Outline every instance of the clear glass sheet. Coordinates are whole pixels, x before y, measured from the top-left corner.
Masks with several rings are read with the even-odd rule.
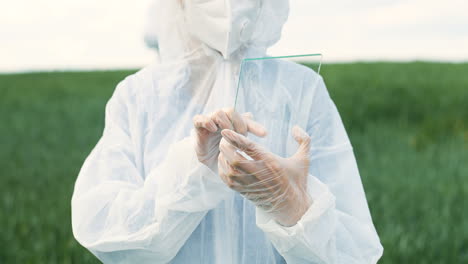
[[[292,156],[297,150],[298,145],[293,138],[291,131],[296,124],[306,131],[312,102],[314,89],[320,79],[319,75],[322,58],[322,54],[308,54],[306,55],[283,56],[277,57],[249,58],[243,60],[241,67],[234,107],[238,113],[252,113],[254,120],[260,123],[267,129],[268,133],[266,137],[262,138],[249,134],[249,138],[258,143],[277,155],[284,157]]]

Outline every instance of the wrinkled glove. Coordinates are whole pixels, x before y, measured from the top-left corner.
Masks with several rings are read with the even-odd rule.
[[[228,129],[235,131],[243,135],[247,135],[247,133],[251,133],[257,136],[262,137],[266,136],[266,131],[264,127],[258,123],[254,121],[250,113],[240,114],[236,112],[231,108],[219,110],[209,115],[198,115],[193,118],[193,123],[195,128],[196,140],[195,150],[199,161],[209,167],[215,172],[217,172],[217,161],[219,153],[219,145],[222,138],[221,134],[221,130]]]
[[[288,158],[282,158],[268,151],[261,146],[242,135],[231,130],[226,129],[221,132],[223,139],[220,144],[220,154],[218,160],[219,173],[223,181],[232,189],[238,192],[257,206],[273,216],[278,223],[285,226],[293,226],[298,222],[308,209],[312,202],[307,191],[307,182],[309,167],[310,138],[304,130],[297,126],[292,129],[293,136],[299,144],[299,148],[293,156]]]

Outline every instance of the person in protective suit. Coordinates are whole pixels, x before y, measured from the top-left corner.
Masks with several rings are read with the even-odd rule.
[[[118,85],[106,106],[105,127],[101,138],[86,160],[77,179],[72,200],[72,225],[75,238],[104,263],[377,263],[383,251],[371,218],[352,148],[337,110],[329,96],[322,78],[310,69],[294,63],[273,63],[267,72],[269,92],[283,91],[290,111],[277,117],[285,122],[294,121],[295,126],[287,131],[276,122],[268,123],[269,117],[260,113],[241,112],[232,108],[243,58],[266,57],[266,50],[280,39],[282,27],[288,16],[289,0],[157,0],[154,5],[154,38],[159,54],[159,61],[126,78]],[[239,99],[265,110],[271,98],[252,94]],[[290,139],[297,145],[292,152],[271,151]],[[260,144],[262,138],[270,138],[268,146]],[[271,105],[272,109],[280,108],[284,105]]]

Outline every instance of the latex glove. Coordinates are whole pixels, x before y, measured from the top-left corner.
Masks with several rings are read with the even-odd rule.
[[[216,172],[217,170],[217,160],[219,153],[219,145],[222,138],[221,134],[221,130],[228,129],[235,131],[243,135],[247,135],[247,133],[251,133],[257,136],[262,137],[266,136],[267,133],[265,128],[261,125],[253,120],[252,114],[250,113],[239,114],[231,108],[225,108],[217,111],[209,115],[198,115],[193,118],[193,122],[196,133],[196,143],[195,150],[199,161],[207,166]]]
[[[242,135],[231,130],[222,130],[223,139],[220,144],[220,154],[218,160],[218,164],[221,178],[230,188],[238,192],[251,201],[257,206],[273,216],[278,223],[285,226],[293,226],[299,221],[311,205],[311,200],[307,191],[307,182],[309,167],[309,160],[310,138],[304,130],[297,126],[292,129],[293,136],[299,144],[299,148],[293,157],[283,158],[268,151],[261,146]]]

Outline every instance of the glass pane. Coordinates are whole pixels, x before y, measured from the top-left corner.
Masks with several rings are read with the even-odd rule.
[[[268,135],[264,138],[260,138],[250,135],[248,137],[278,155],[284,157],[289,157],[295,153],[298,145],[292,136],[291,129],[297,125],[306,130],[315,87],[321,79],[319,75],[322,58],[321,54],[311,54],[309,55],[302,55],[245,59],[241,66],[234,108],[239,113],[251,112],[254,120],[262,124],[268,130]]]

